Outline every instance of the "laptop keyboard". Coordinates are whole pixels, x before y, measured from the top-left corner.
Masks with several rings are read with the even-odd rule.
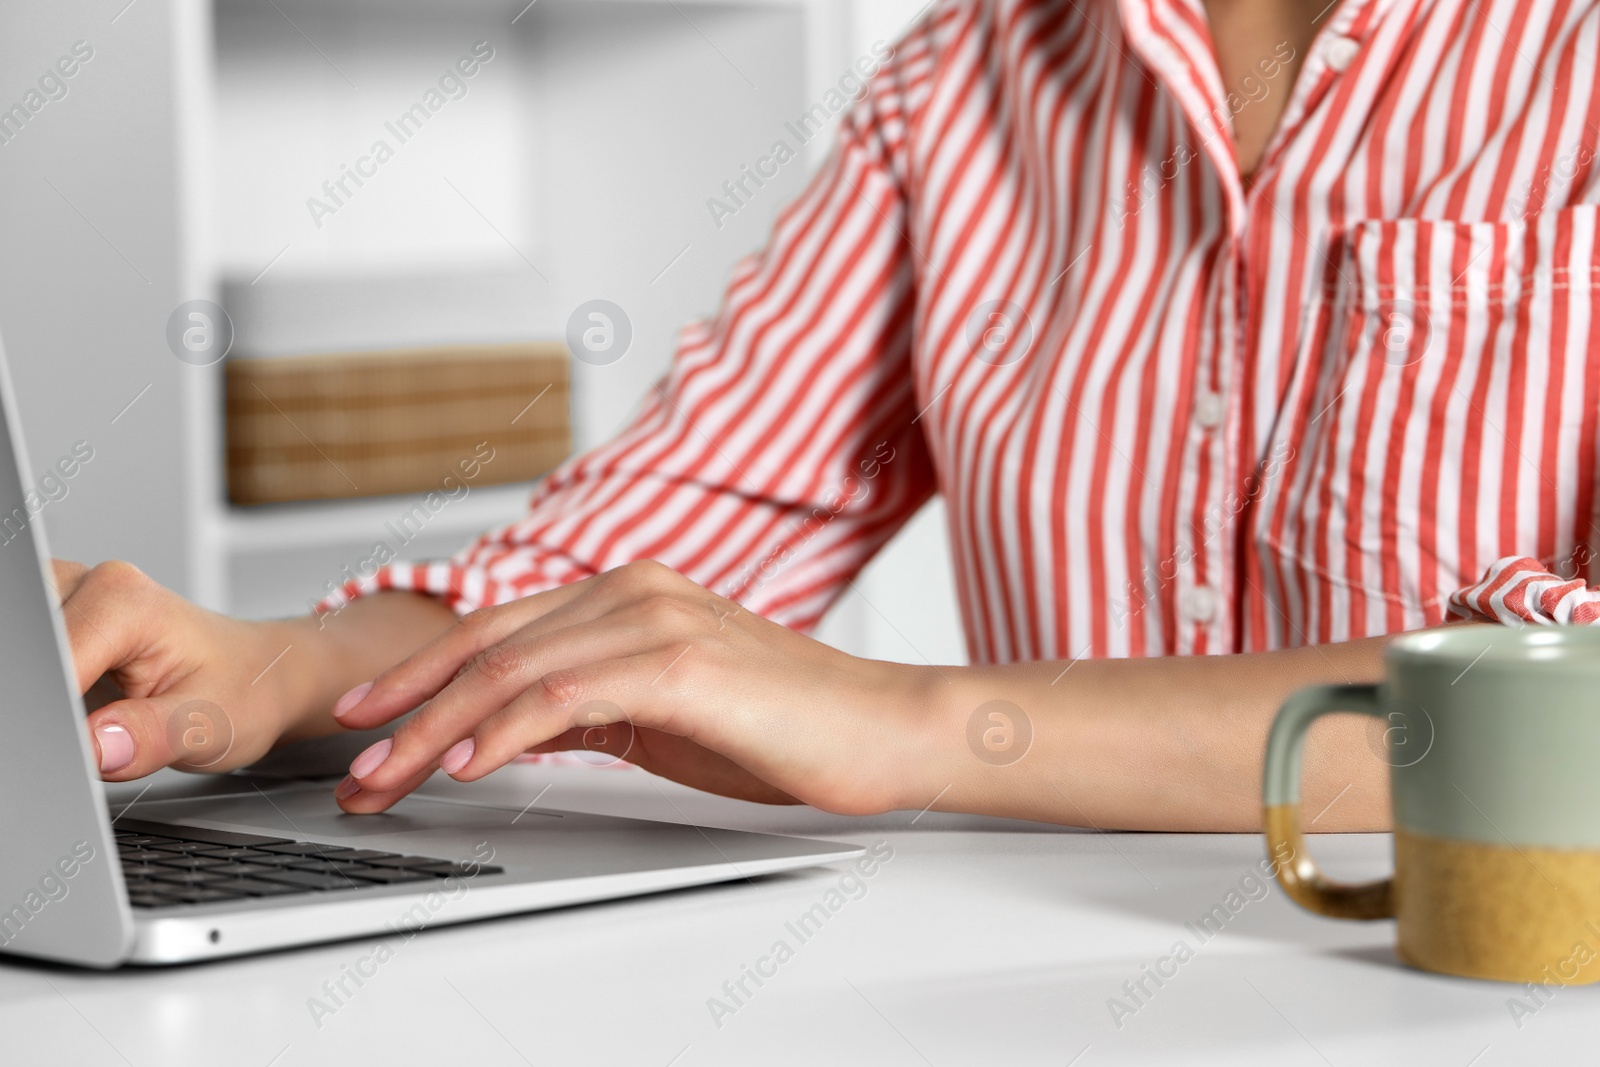
[[[331,892],[394,884],[427,883],[453,876],[460,878],[503,873],[503,868],[478,864],[464,865],[442,859],[137,820],[119,819],[113,828],[131,905],[143,909],[299,894]]]

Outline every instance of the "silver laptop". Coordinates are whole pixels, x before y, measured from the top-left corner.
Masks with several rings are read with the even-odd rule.
[[[854,845],[560,811],[533,806],[519,811],[452,798],[410,796],[384,815],[346,816],[333,802],[330,782],[227,779],[231,794],[138,802],[131,811],[110,811],[94,760],[57,603],[44,578],[49,555],[37,521],[29,520],[0,545],[0,688],[6,695],[0,731],[0,951],[95,967],[186,962],[364,935],[404,935],[433,926],[749,877],[854,857],[863,850]],[[27,464],[8,369],[0,353],[0,516],[26,515],[23,479]]]

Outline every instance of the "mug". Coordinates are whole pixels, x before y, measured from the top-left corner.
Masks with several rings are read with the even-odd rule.
[[[1600,627],[1461,625],[1403,635],[1386,646],[1386,679],[1378,685],[1327,685],[1298,690],[1280,708],[1269,735],[1264,766],[1264,823],[1270,854],[1293,857],[1278,868],[1278,879],[1291,899],[1312,912],[1336,918],[1397,920],[1398,956],[1412,966],[1433,972],[1522,983],[1585,984],[1600,980]],[[1394,829],[1394,875],[1362,886],[1327,879],[1306,852],[1299,812],[1301,758],[1306,733],[1315,718],[1340,711],[1369,715],[1390,766]]]

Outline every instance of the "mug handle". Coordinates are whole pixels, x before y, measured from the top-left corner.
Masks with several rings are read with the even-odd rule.
[[[1306,688],[1293,693],[1278,710],[1267,743],[1263,778],[1264,824],[1270,858],[1286,857],[1276,864],[1277,879],[1291,899],[1309,911],[1333,918],[1374,919],[1394,917],[1392,878],[1354,886],[1328,879],[1307,852],[1300,822],[1300,779],[1304,741],[1311,723],[1322,715],[1337,712],[1355,712],[1383,719],[1384,712],[1376,685],[1327,685]]]

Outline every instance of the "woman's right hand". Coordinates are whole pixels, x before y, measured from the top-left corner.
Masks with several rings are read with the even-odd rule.
[[[222,772],[255,762],[285,735],[306,729],[298,719],[308,702],[306,694],[294,692],[297,665],[288,649],[304,638],[306,619],[287,622],[243,622],[207,611],[164,588],[130,564],[112,561],[91,567],[59,559],[53,563],[54,581],[72,651],[77,685],[82,694],[107,692],[110,700],[90,712],[88,721],[103,777],[109,781],[127,781],[169,766],[192,771]]]

